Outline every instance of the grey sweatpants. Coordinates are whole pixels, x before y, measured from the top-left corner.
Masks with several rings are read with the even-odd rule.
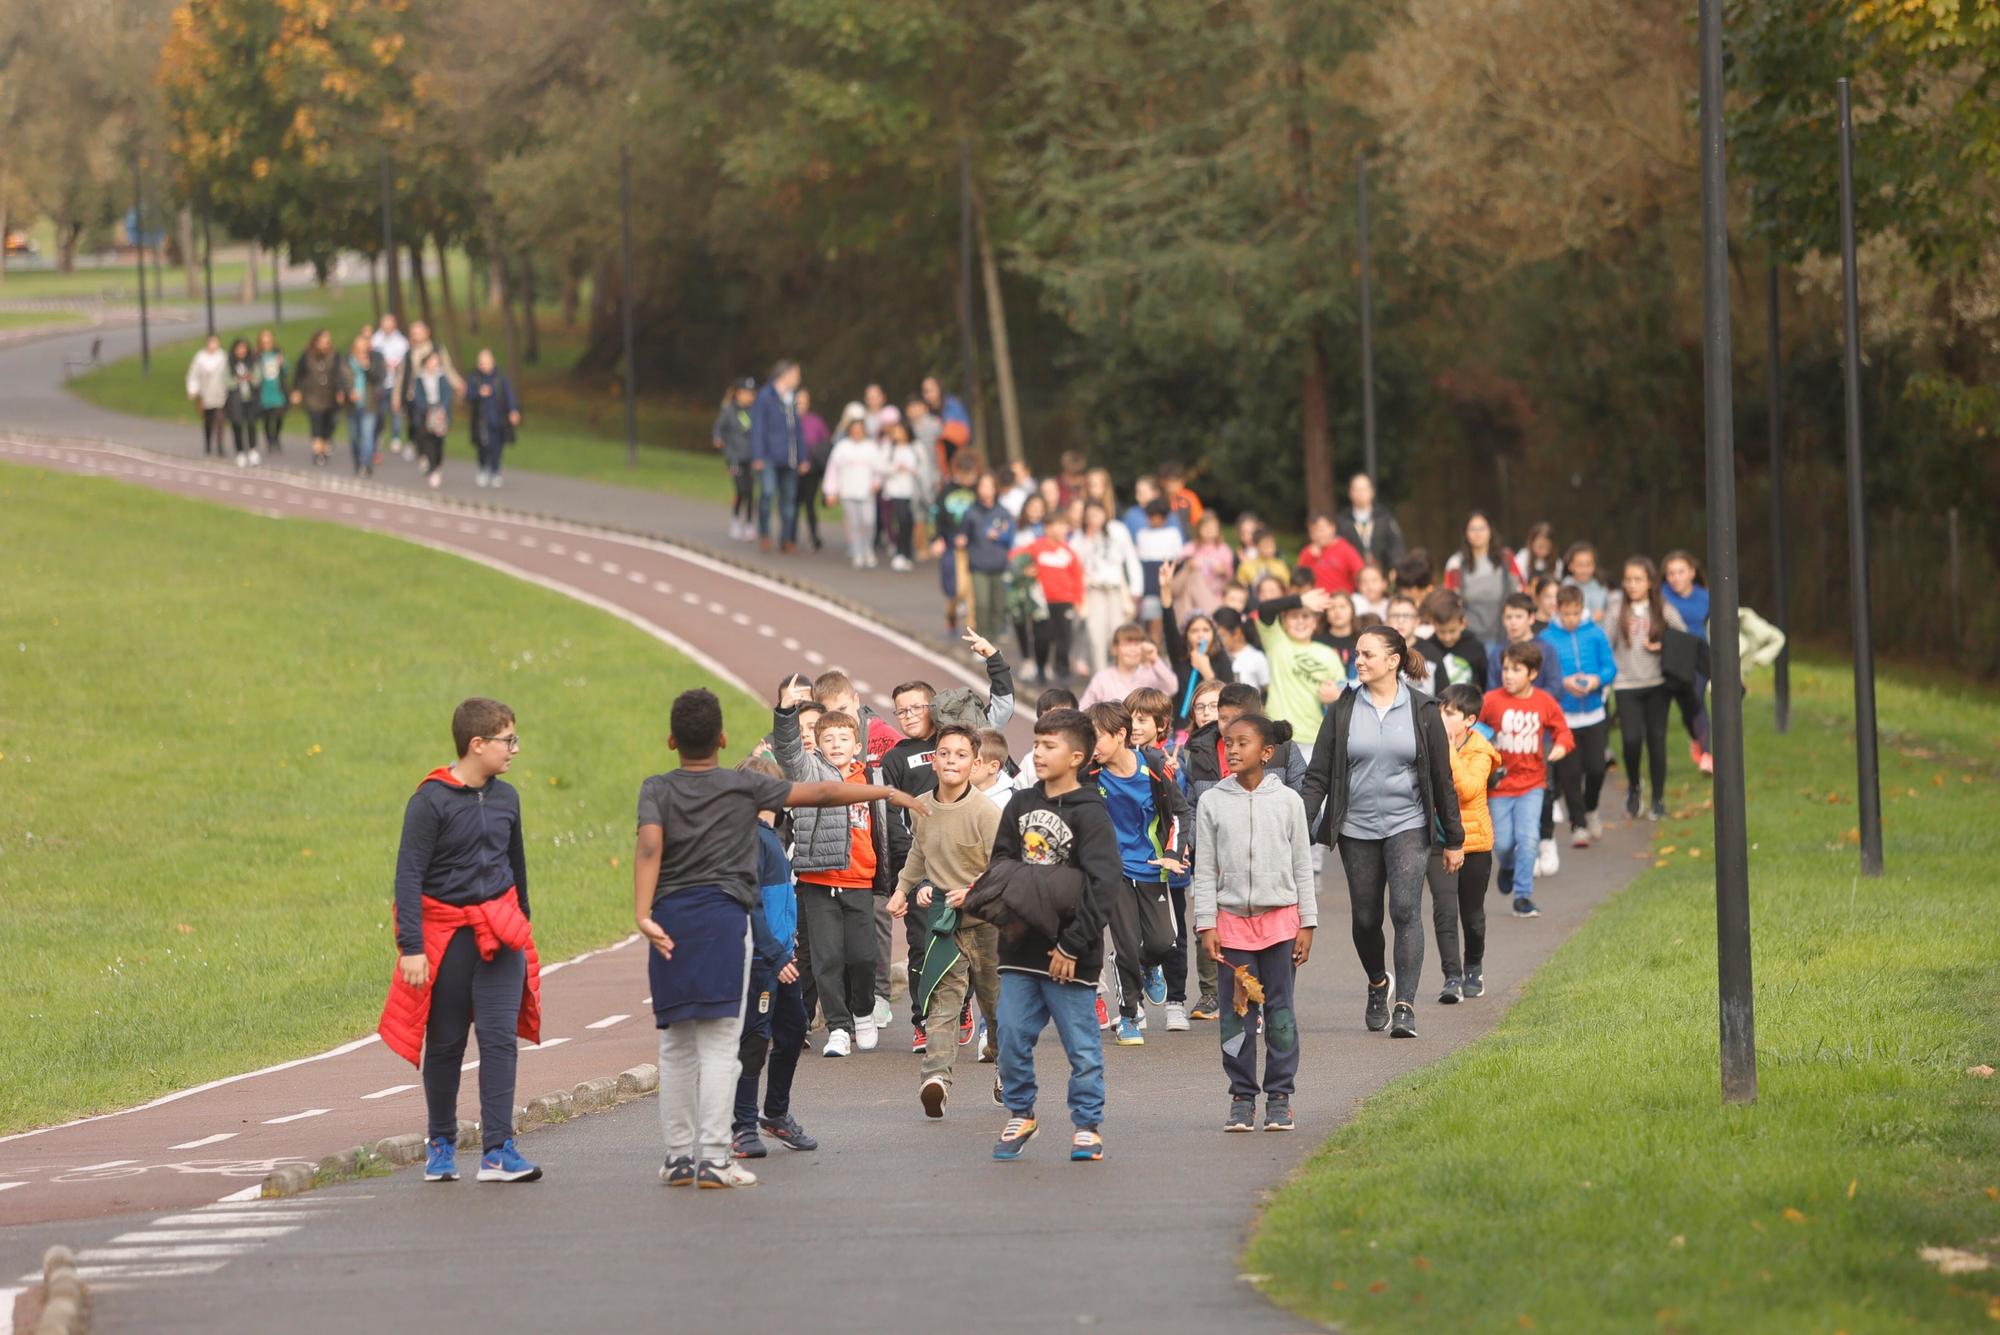
[[[1421,911],[1430,843],[1427,829],[1401,832],[1381,841],[1340,836],[1338,848],[1349,886],[1353,941],[1371,985],[1383,977],[1385,970],[1383,925],[1385,889],[1394,936],[1394,1001],[1414,1004],[1425,950]]]

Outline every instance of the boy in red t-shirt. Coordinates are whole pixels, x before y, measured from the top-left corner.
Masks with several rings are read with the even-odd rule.
[[[1067,517],[1060,512],[1049,515],[1042,536],[1021,550],[1034,561],[1037,576],[1048,610],[1048,618],[1035,621],[1034,653],[1037,682],[1047,682],[1053,677],[1067,681],[1072,675],[1071,626],[1075,608],[1084,600],[1085,585],[1082,558],[1068,542],[1069,528]]]
[[[1338,535],[1334,521],[1329,515],[1319,514],[1312,517],[1308,526],[1309,543],[1300,553],[1299,566],[1311,570],[1317,586],[1329,592],[1353,594],[1356,590],[1359,574],[1366,562],[1353,545]]]
[[[1502,892],[1512,891],[1514,915],[1525,918],[1540,914],[1532,899],[1541,809],[1547,765],[1565,757],[1575,742],[1558,702],[1533,683],[1542,666],[1543,649],[1536,641],[1507,644],[1502,656],[1502,686],[1485,694],[1478,722],[1491,729],[1506,770],[1490,791],[1488,803],[1494,826],[1494,851]],[[1544,739],[1552,743],[1545,759],[1543,752]]]

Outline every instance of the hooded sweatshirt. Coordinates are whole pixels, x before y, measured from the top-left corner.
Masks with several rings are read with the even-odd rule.
[[[1075,983],[1094,987],[1102,969],[1102,939],[1112,894],[1124,888],[1116,834],[1102,796],[1091,783],[1055,797],[1047,797],[1043,783],[1016,791],[1003,814],[992,846],[992,859],[1013,859],[1032,866],[1076,866],[1085,875],[1085,887],[1076,911],[1054,940],[1030,929],[1011,940],[1003,934],[999,951],[999,970],[1048,976],[1050,951],[1059,948],[1076,962]]]
[[[1247,791],[1233,774],[1207,791],[1197,815],[1197,844],[1200,851],[1191,888],[1190,910],[1197,931],[1215,928],[1218,911],[1249,918],[1273,910],[1297,907],[1301,927],[1317,927],[1316,880],[1312,864],[1310,832],[1303,802],[1275,773],[1266,769],[1257,788]]]
[[[514,888],[524,918],[530,911],[518,793],[497,775],[480,788],[469,788],[444,765],[428,774],[408,801],[395,875],[396,936],[399,950],[406,955],[423,953],[422,902],[426,898],[457,906],[469,906],[497,898]]]

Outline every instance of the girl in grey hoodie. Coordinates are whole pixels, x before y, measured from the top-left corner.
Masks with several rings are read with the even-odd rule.
[[[1203,951],[1218,963],[1223,1063],[1232,1102],[1224,1130],[1244,1133],[1255,1129],[1255,1098],[1259,1091],[1253,1013],[1262,1019],[1266,1054],[1261,1088],[1266,1100],[1264,1130],[1289,1132],[1294,1126],[1289,1104],[1299,1063],[1299,1034],[1293,1003],[1296,969],[1307,962],[1318,918],[1309,826],[1302,799],[1267,769],[1276,749],[1291,739],[1290,724],[1247,713],[1223,731],[1223,748],[1232,774],[1207,792],[1197,814],[1196,861],[1191,889],[1192,914]],[[1262,1001],[1240,1010],[1234,998],[1241,966],[1262,986]]]

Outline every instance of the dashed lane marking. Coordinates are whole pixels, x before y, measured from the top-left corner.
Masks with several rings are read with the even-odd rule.
[[[215,1261],[185,1264],[147,1265],[143,1264],[123,1265],[79,1265],[75,1272],[80,1279],[87,1281],[161,1279],[211,1274],[222,1269],[226,1262]],[[21,1277],[23,1281],[38,1280],[42,1277],[38,1272]]]
[[[361,1096],[365,1100],[377,1100],[385,1098],[417,1088],[416,1084],[398,1084]]]
[[[234,1138],[239,1133],[218,1133],[206,1137],[174,1145],[168,1148],[175,1150],[188,1150],[200,1148]]]
[[[228,1258],[247,1254],[255,1249],[251,1243],[222,1243],[218,1244],[180,1244],[151,1246],[85,1248],[76,1254],[80,1264],[126,1261]]]
[[[282,1237],[298,1231],[302,1225],[292,1224],[235,1227],[211,1230],[193,1229],[173,1229],[136,1231],[120,1235],[112,1239],[112,1245],[144,1245],[152,1243],[186,1242],[190,1243],[240,1241]]]
[[[26,1186],[30,1183],[23,1181],[8,1181],[6,1182],[0,1182],[0,1192]]]
[[[623,568],[619,563],[607,560],[601,563],[601,568],[604,574],[613,576],[623,573]]]
[[[750,627],[753,623],[753,619],[747,613],[737,612],[731,616],[732,623],[740,627]]]
[[[800,650],[802,643],[795,638],[787,636],[781,640],[781,646],[786,650],[790,652],[796,652]]]
[[[756,628],[758,635],[768,638],[776,638],[776,632],[774,628],[767,624],[759,624]]]
[[[586,1025],[585,1028],[589,1030],[599,1030],[606,1029],[632,1017],[628,1014],[614,1014]]]
[[[573,558],[577,563],[585,565],[592,565],[596,563],[596,559],[594,555],[587,551],[580,550],[573,553]]]
[[[671,595],[674,591],[674,586],[669,582],[662,580],[654,580],[651,586],[655,592],[665,595]]]
[[[815,666],[824,666],[826,662],[825,655],[815,650],[805,650],[804,655],[807,662]]]
[[[647,576],[641,571],[635,570],[627,571],[627,578],[629,582],[638,585],[644,585],[647,581]]]
[[[524,1052],[545,1050],[571,1041],[569,1037],[558,1037],[544,1040],[538,1044],[520,1044],[518,1050]]]
[[[202,1228],[229,1227],[254,1221],[273,1222],[295,1222],[323,1212],[304,1210],[284,1211],[237,1211],[220,1214],[194,1213],[161,1216],[151,1221],[153,1227],[193,1227]]]
[[[332,1109],[322,1108],[312,1108],[296,1113],[265,1120],[264,1125],[280,1125],[303,1120],[327,1114]]]

